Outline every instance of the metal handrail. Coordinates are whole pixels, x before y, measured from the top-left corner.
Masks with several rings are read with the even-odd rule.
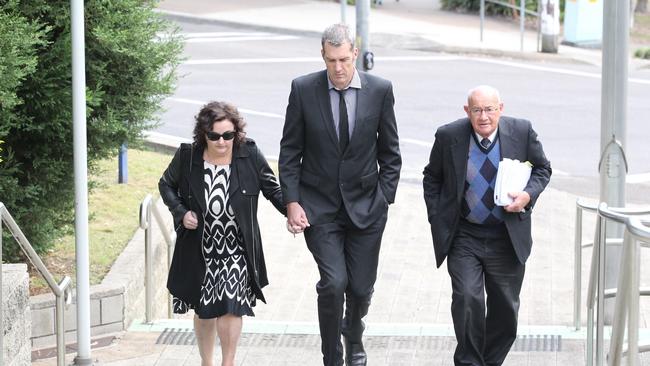
[[[57,354],[57,366],[65,366],[65,340],[64,313],[65,307],[71,303],[71,296],[70,287],[71,281],[70,277],[66,276],[57,284],[55,280],[29,242],[3,203],[0,201],[0,263],[2,263],[1,258],[2,240],[1,242],[2,223],[6,224],[13,237],[19,245],[23,252],[45,280],[56,298],[56,332]],[[3,348],[3,339],[0,337],[0,349]],[[4,329],[4,325],[0,321],[0,329]],[[0,356],[0,365],[3,362],[1,353]],[[2,273],[0,268],[0,286]],[[0,305],[2,301],[2,296],[0,293]]]
[[[617,325],[616,333],[612,332],[611,355],[622,353],[622,340],[614,341],[617,337],[622,338],[622,330],[620,330],[620,322],[625,320],[625,309],[631,289],[635,288],[637,305],[639,295],[648,295],[647,288],[640,288],[638,281],[631,284],[629,271],[636,269],[638,273],[639,267],[630,265],[630,258],[637,258],[636,253],[630,254],[631,247],[638,248],[638,245],[630,245],[628,223],[632,220],[636,220],[640,223],[646,223],[650,224],[650,220],[635,216],[646,211],[644,210],[632,210],[621,208],[608,208],[605,203],[601,203],[596,210],[597,215],[596,232],[593,247],[592,259],[587,297],[588,318],[587,337],[587,365],[594,365],[594,349],[596,365],[601,366],[605,360],[604,351],[604,304],[605,298],[615,296],[616,300],[614,321]],[[621,272],[616,290],[604,288],[605,274],[605,261],[607,242],[606,224],[608,220],[625,226],[624,236],[622,244],[623,254],[621,258]],[[596,337],[596,344],[594,348],[594,306],[597,310]],[[638,352],[638,329],[633,329],[632,333],[637,332],[637,339],[630,353]],[[632,318],[630,324],[639,324]],[[576,247],[581,247],[580,242],[576,241]],[[635,313],[638,320],[638,305]],[[582,240],[577,234],[575,239]],[[620,365],[615,361],[613,365]]]
[[[617,288],[621,296],[617,296],[612,327],[612,335],[610,344],[609,365],[620,365],[622,356],[626,353],[628,366],[637,366],[639,361],[638,353],[650,351],[650,346],[639,344],[639,299],[641,294],[639,290],[640,276],[640,261],[639,250],[641,242],[650,243],[650,228],[643,223],[650,225],[650,221],[628,217],[625,222],[623,254],[621,258],[621,273],[619,277]],[[624,332],[626,327],[626,317],[628,334],[627,339],[627,351],[623,347],[625,340]],[[601,210],[606,213],[606,207]]]
[[[581,312],[582,306],[581,302],[582,280],[582,249],[594,246],[594,242],[582,242],[583,224],[583,212],[590,212],[596,214],[598,208],[596,204],[588,203],[581,199],[576,200],[576,214],[574,244],[574,303],[573,322],[575,330],[581,330]],[[650,210],[646,209],[635,209],[616,207],[610,207],[609,210],[628,215],[638,216],[641,215],[650,215]],[[606,246],[618,245],[622,245],[623,241],[622,238],[606,238]],[[597,250],[593,250],[590,273],[594,273],[596,264],[594,260]],[[615,296],[615,289],[606,289],[605,297]],[[588,293],[592,292],[590,287]]]
[[[163,217],[155,205],[151,194],[147,194],[140,205],[139,226],[144,230],[145,238],[145,323],[152,323],[153,284],[152,275],[153,270],[152,268],[153,264],[152,260],[153,250],[151,245],[153,234],[151,230],[151,219],[152,213],[162,234],[167,245],[167,264],[168,270],[171,265],[172,254],[176,238],[176,232],[164,230],[165,224]],[[168,318],[172,317],[173,310],[172,295],[168,293]]]
[[[485,2],[489,2],[498,5],[519,11],[520,19],[520,48],[522,53],[524,49],[523,45],[524,43],[525,19],[526,14],[538,17],[538,30],[537,35],[538,51],[541,37],[541,19],[540,15],[541,11],[541,4],[538,4],[538,10],[537,12],[526,9],[526,0],[520,0],[520,6],[518,7],[503,1],[495,0],[480,0],[480,41],[483,42],[483,33],[485,13]]]

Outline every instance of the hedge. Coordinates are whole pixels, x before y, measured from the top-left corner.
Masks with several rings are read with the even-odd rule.
[[[61,234],[70,231],[74,218],[74,203],[71,72],[70,2],[60,0],[0,1],[0,140],[4,141],[0,159],[0,202],[4,203],[38,252],[46,251]],[[99,159],[116,155],[119,147],[124,142],[135,144],[144,131],[157,126],[156,116],[162,100],[173,92],[182,45],[177,28],[154,11],[157,2],[152,0],[86,0],[85,5],[88,165],[91,172]],[[3,259],[18,259],[18,249],[4,229]]]

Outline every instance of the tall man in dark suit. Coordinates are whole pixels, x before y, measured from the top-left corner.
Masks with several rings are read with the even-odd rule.
[[[367,358],[362,342],[363,325],[362,318],[367,314],[376,278],[380,244],[387,217],[388,205],[394,201],[401,167],[401,160],[394,109],[392,86],[389,81],[356,70],[354,66],[358,51],[353,45],[347,25],[337,24],[326,29],[322,36],[322,56],[327,69],[293,79],[286,115],[279,159],[279,173],[284,199],[287,205],[288,229],[294,233],[304,231],[306,243],[318,266],[320,279],[316,287],[318,298],[318,310],[324,365],[343,365],[342,333],[345,341],[345,359],[347,365],[367,365]]]
[[[489,366],[502,364],[516,336],[520,292],[524,275],[525,262],[531,252],[531,212],[537,199],[548,183],[551,175],[551,168],[535,132],[527,120],[501,116],[503,106],[497,90],[488,86],[480,86],[471,90],[468,96],[468,104],[464,107],[467,117],[440,127],[437,131],[429,162],[424,171],[424,195],[432,234],[437,266],[441,265],[446,257],[452,284],[452,315],[458,344],[454,356],[455,365]],[[495,180],[499,161],[504,158],[517,159],[522,162],[529,161],[532,165],[532,173],[523,191],[508,193],[514,202],[506,206],[495,206],[494,197]],[[484,292],[487,293],[487,314]]]

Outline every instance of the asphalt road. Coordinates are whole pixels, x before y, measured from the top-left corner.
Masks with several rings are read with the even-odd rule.
[[[418,184],[438,127],[463,116],[467,90],[479,84],[488,84],[499,88],[505,107],[504,114],[531,119],[554,169],[552,186],[585,196],[598,197],[598,167],[600,144],[601,81],[599,68],[592,65],[540,62],[376,48],[376,64],[372,72],[393,82],[396,101],[395,105],[404,164],[402,176],[404,182]],[[181,77],[175,95],[165,101],[166,110],[161,116],[161,124],[156,132],[190,138],[195,116],[203,103],[210,100],[226,100],[238,106],[246,118],[248,135],[256,140],[266,155],[277,156],[291,80],[300,75],[322,69],[324,65],[320,57],[320,39],[313,37],[259,32],[248,29],[204,24],[179,23],[186,38],[186,61],[178,70]],[[630,202],[647,203],[650,196],[650,129],[646,127],[650,113],[650,70],[631,72],[628,95],[629,101],[626,145],[626,155],[633,184],[627,185],[627,198]]]

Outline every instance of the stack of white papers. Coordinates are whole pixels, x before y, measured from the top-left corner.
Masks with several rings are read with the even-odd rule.
[[[529,162],[520,162],[519,160],[515,160],[504,158],[499,164],[495,185],[494,196],[495,205],[504,206],[511,204],[514,200],[508,196],[508,192],[518,192],[523,190],[527,184],[531,174],[532,166]]]

